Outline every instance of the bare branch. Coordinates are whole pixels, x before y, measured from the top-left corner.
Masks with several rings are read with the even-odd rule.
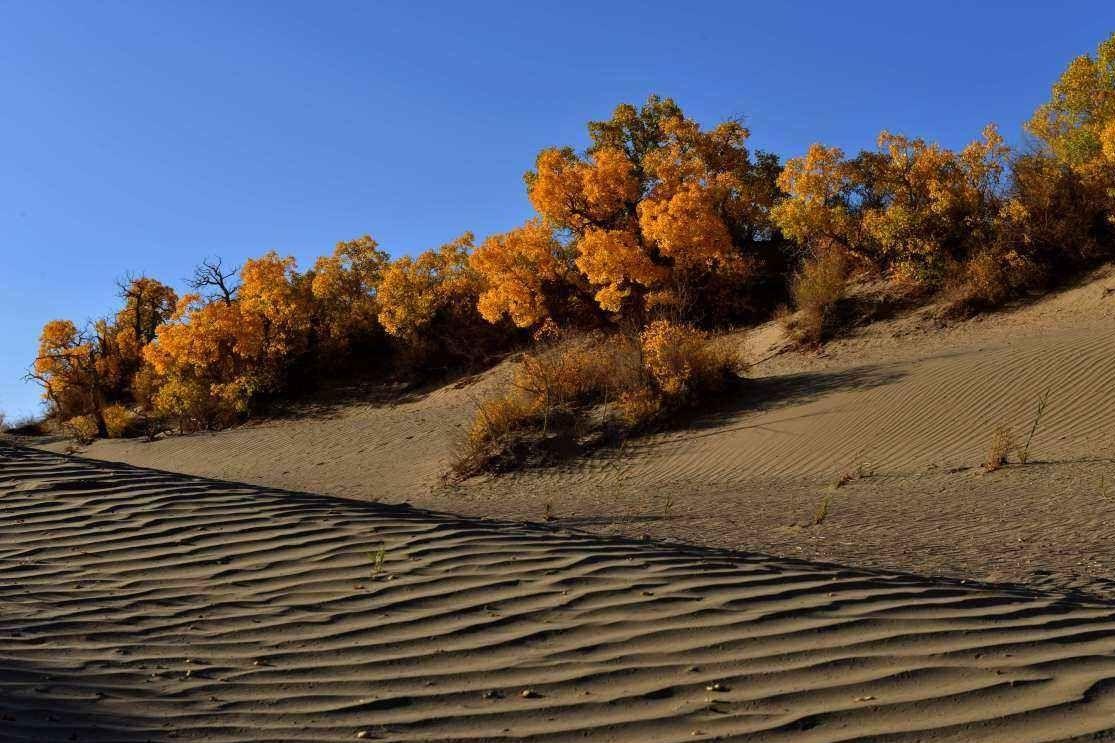
[[[186,280],[187,285],[193,289],[210,292],[213,297],[221,299],[227,304],[231,304],[239,287],[230,283],[238,274],[239,268],[224,269],[222,258],[206,259],[195,268],[193,276]]]

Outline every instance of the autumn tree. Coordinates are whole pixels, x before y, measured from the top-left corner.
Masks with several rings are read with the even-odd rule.
[[[554,316],[555,302],[545,289],[555,287],[571,296],[587,288],[600,310],[614,317],[644,318],[652,314],[690,315],[697,310],[698,296],[708,297],[704,310],[731,310],[722,300],[738,299],[763,252],[760,247],[777,237],[768,214],[777,196],[777,162],[768,155],[753,158],[745,145],[749,132],[739,121],[727,121],[707,131],[686,116],[673,100],[652,96],[640,110],[626,103],[618,107],[610,120],[589,123],[590,146],[582,155],[569,148],[550,148],[538,153],[534,169],[525,175],[529,198],[542,218],[486,242],[477,252],[473,265],[483,274],[488,287],[481,301],[481,312],[489,318],[505,314],[525,328]]]
[[[1041,145],[1040,153],[1029,158],[1026,169],[1031,174],[1037,169],[1056,171],[1053,164],[1037,165],[1037,156],[1045,155],[1068,167],[1072,173],[1060,173],[1055,181],[1060,184],[1062,200],[1070,191],[1077,200],[1073,214],[1083,214],[1099,209],[1104,215],[1091,231],[1090,239],[1104,244],[1110,249],[1115,229],[1115,32],[1098,45],[1095,56],[1082,55],[1073,60],[1053,86],[1049,101],[1040,106],[1025,126]],[[1020,194],[1017,201],[1032,212],[1041,211],[1040,204],[1026,203],[1025,195]],[[1077,234],[1079,226],[1061,222],[1058,227],[1069,235]]]
[[[474,235],[468,231],[456,239],[433,250],[428,250],[413,258],[404,256],[392,262],[384,272],[377,294],[380,307],[377,320],[394,340],[407,364],[469,364],[496,349],[504,338],[511,337],[507,327],[494,327],[481,317],[478,307],[483,287],[480,274],[469,261],[474,249]]]
[[[355,341],[369,338],[378,328],[376,317],[380,310],[376,295],[389,259],[372,237],[366,235],[353,240],[338,243],[330,256],[323,256],[317,260],[309,278],[313,302],[314,336],[319,347],[325,353],[334,354],[348,352]]]
[[[599,314],[588,284],[575,265],[575,250],[556,236],[552,227],[539,217],[509,232],[489,236],[470,258],[470,265],[481,277],[483,288],[478,300],[478,311],[489,323],[499,323],[504,316],[521,328],[537,327],[550,318],[562,324],[579,320],[586,320]]]
[[[246,261],[241,269],[235,298],[221,294],[206,299],[196,293],[181,298],[170,321],[158,328],[155,340],[146,347],[144,354],[152,377],[143,381],[150,390],[158,413],[177,420],[183,428],[226,424],[247,411],[253,397],[282,389],[290,363],[309,348],[312,296],[306,277],[297,272],[294,259],[271,252],[260,258]]]
[[[1026,125],[1027,131],[1038,139],[1047,150],[1062,161],[1074,167],[1083,167],[1103,159],[1115,160],[1115,56],[1115,33],[1098,45],[1096,56],[1082,55],[1073,60],[1053,87],[1050,100],[1040,106]]]
[[[111,334],[113,347],[111,351],[117,356],[119,367],[117,385],[121,393],[131,385],[131,380],[143,364],[142,349],[155,338],[158,327],[168,321],[173,314],[178,300],[176,292],[170,287],[150,277],[140,276],[126,278],[118,283],[118,294],[125,304],[116,314]],[[123,394],[117,394],[116,398],[122,398]]]
[[[193,275],[186,281],[189,287],[208,299],[221,299],[226,305],[231,304],[238,290],[236,279],[240,268],[229,268],[225,266],[221,257],[204,259],[195,269]]]
[[[934,143],[884,131],[879,136],[876,150],[863,152],[849,161],[839,149],[814,144],[803,157],[788,160],[778,182],[789,196],[773,209],[773,218],[786,235],[800,242],[813,255],[833,247],[881,270],[922,283],[940,283],[950,261],[964,260],[994,241],[998,216],[1003,203],[1009,151],[994,125],[987,126],[981,137],[957,152]]]
[[[46,323],[42,331],[37,355],[28,376],[42,385],[45,397],[55,415],[62,421],[89,415],[95,423],[97,435],[106,436],[107,430],[103,413],[108,401],[108,391],[112,383],[111,353],[107,322],[101,320],[80,331],[70,320],[56,320]]]

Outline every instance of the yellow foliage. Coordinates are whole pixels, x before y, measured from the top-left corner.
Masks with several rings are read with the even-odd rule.
[[[311,275],[311,289],[314,311],[318,320],[316,327],[323,349],[332,353],[346,351],[355,337],[368,332],[374,325],[379,306],[377,300],[377,290],[388,264],[388,256],[369,235],[350,241],[337,243],[332,255],[320,257],[315,263]]]
[[[581,156],[568,147],[542,150],[526,180],[529,199],[548,225],[567,237],[581,281],[590,287],[600,308],[611,314],[639,317],[665,305],[676,311],[687,306],[679,296],[702,289],[712,276],[742,292],[752,244],[770,232],[769,211],[777,195],[770,161],[753,162],[745,145],[749,132],[737,122],[725,122],[707,131],[683,114],[673,101],[652,96],[641,110],[626,104],[619,106],[610,120],[589,123],[592,146]],[[512,304],[511,291],[504,292],[506,269],[477,265],[492,290],[481,302],[485,317],[495,316]],[[519,280],[517,303],[530,309],[514,313],[515,322],[523,326],[536,325],[550,315],[537,287]],[[523,259],[522,270],[545,275],[548,267]]]
[[[1042,141],[1053,155],[1073,167],[1085,166],[1105,154],[1104,144],[1110,137],[1109,128],[1115,119],[1115,32],[1098,45],[1095,56],[1083,55],[1073,60],[1053,87],[1050,100],[1038,108],[1026,126],[1027,131]]]
[[[136,415],[122,405],[114,404],[105,408],[103,412],[107,433],[109,438],[121,438],[127,435],[134,425],[136,421]]]
[[[630,285],[634,283],[646,287],[656,286],[668,274],[667,269],[654,263],[640,244],[637,234],[629,230],[590,229],[582,236],[577,245],[579,255],[576,260],[576,265],[592,285],[597,286],[596,300],[604,310],[615,313],[620,311],[623,299],[630,294]]]
[[[416,258],[403,257],[391,263],[384,272],[378,291],[380,310],[378,318],[386,331],[393,336],[415,338],[429,326],[437,312],[452,308],[467,312],[477,300],[479,293],[479,278],[469,264],[474,238],[469,232],[435,250],[425,251]]]
[[[65,434],[79,443],[86,444],[90,443],[96,439],[98,434],[98,428],[95,418],[91,415],[81,415],[70,418],[62,424],[62,429]]]
[[[485,470],[506,468],[543,453],[556,440],[576,449],[578,439],[599,428],[630,431],[660,420],[664,414],[700,403],[704,396],[724,388],[738,369],[738,358],[730,348],[712,342],[705,334],[689,326],[655,320],[641,335],[592,333],[561,340],[553,346],[534,353],[525,354],[506,392],[481,404],[454,470],[463,477]]]
[[[734,352],[725,346],[710,341],[708,335],[690,326],[657,319],[648,325],[640,337],[644,364],[655,386],[667,401],[687,400],[690,395],[722,389],[738,367],[738,360]]]
[[[778,181],[789,197],[773,209],[772,218],[786,236],[798,241],[816,254],[835,248],[872,263],[877,268],[924,282],[940,282],[945,262],[970,255],[993,239],[1002,204],[1001,183],[1009,151],[994,125],[989,125],[980,137],[958,153],[920,139],[882,131],[876,152],[864,152],[853,160],[846,160],[841,150],[814,144],[805,156],[788,161]]]
[[[518,327],[529,327],[540,323],[554,314],[554,294],[567,296],[574,291],[569,282],[571,259],[568,251],[555,237],[550,227],[542,219],[534,219],[509,232],[490,236],[471,256],[470,265],[482,278],[485,287],[479,298],[478,310],[485,319],[494,324],[506,315]]]

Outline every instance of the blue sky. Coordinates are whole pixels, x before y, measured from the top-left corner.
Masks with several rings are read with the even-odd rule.
[[[232,262],[273,249],[295,255],[304,266],[339,240],[370,233],[392,254],[418,252],[471,229],[480,236],[512,227],[530,214],[520,179],[540,147],[584,143],[586,120],[606,117],[620,101],[641,102],[651,91],[671,96],[705,124],[742,114],[752,129],[754,146],[792,157],[818,139],[853,151],[870,146],[880,128],[916,134],[956,147],[975,136],[987,121],[997,121],[1010,142],[1071,56],[1090,51],[1115,28],[1115,3],[1103,2],[1037,3],[851,3],[839,7],[823,2],[585,3],[176,2],[0,1],[0,409],[18,415],[37,409],[38,390],[19,380],[32,358],[42,323],[57,316],[83,321],[115,307],[113,280],[129,271],[147,273],[177,286],[201,257],[219,255]]]

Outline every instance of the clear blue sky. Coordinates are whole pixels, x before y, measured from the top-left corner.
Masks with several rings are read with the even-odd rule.
[[[753,130],[753,145],[788,157],[817,139],[858,151],[883,127],[960,146],[993,119],[1011,142],[1065,64],[1115,30],[1115,3],[845,3],[837,14],[829,2],[582,3],[192,2],[0,1],[0,408],[16,415],[37,409],[38,391],[19,379],[33,356],[41,323],[58,316],[82,321],[115,307],[113,280],[128,271],[146,273],[177,285],[206,254],[234,262],[273,249],[294,255],[304,265],[339,241],[370,232],[392,254],[420,251],[470,229],[480,236],[510,228],[530,214],[520,179],[538,149],[553,144],[584,144],[586,120],[606,117],[618,101],[641,102],[651,91],[671,96],[702,123],[743,114]]]

